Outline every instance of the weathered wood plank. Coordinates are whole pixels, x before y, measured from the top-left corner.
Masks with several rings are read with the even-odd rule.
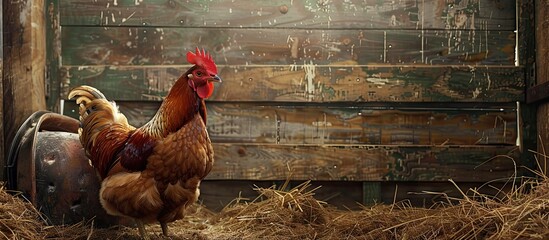
[[[254,189],[261,188],[269,188],[274,187],[279,190],[286,182],[283,180],[278,181],[242,180],[206,180],[201,182],[200,189],[200,196],[199,201],[210,210],[215,211],[219,211],[239,197],[241,203],[250,202],[259,197],[259,192]],[[362,190],[362,182],[336,181],[311,181],[309,190],[315,189],[314,194],[315,199],[326,202],[333,206],[343,209],[347,209],[360,210],[363,197]],[[288,181],[288,190],[298,185],[303,183],[303,181]],[[381,199],[377,199],[379,204]]]
[[[361,144],[392,145],[476,145],[494,144],[515,145],[517,136],[516,112],[511,108],[478,110],[472,109],[463,109],[409,108],[387,105],[378,107],[349,104],[345,106],[331,106],[327,105],[311,106],[298,106],[281,105],[267,106],[260,104],[235,104],[216,102],[208,102],[208,130],[213,141],[220,143],[254,143],[277,144],[344,144],[348,145]],[[133,102],[117,101],[119,108],[133,125],[140,126],[147,122],[156,112],[160,102]],[[66,101],[65,106],[65,114],[75,116],[77,106],[71,101]]]
[[[549,33],[547,30],[549,26],[549,1],[545,1],[535,0],[535,25],[536,47],[535,62],[536,66],[535,70],[537,84],[540,84],[549,82]],[[538,131],[537,136],[539,136],[537,150],[537,158],[540,163],[540,169],[547,175],[549,168],[549,160],[547,156],[549,155],[549,129],[549,103],[545,102],[540,104],[537,110],[537,127]]]
[[[440,29],[458,28],[469,29],[511,30],[515,28],[515,1],[511,0],[442,1],[432,0],[417,1],[413,0],[391,1],[378,1],[338,0],[328,1],[306,0],[302,1],[280,0],[243,1],[225,0],[203,1],[186,1],[180,0],[168,1],[100,0],[96,1],[78,0],[61,1],[61,19],[63,25],[120,26],[164,26],[179,27],[184,26],[203,27],[286,28],[361,28]]]
[[[4,135],[3,110],[4,112],[3,103],[3,97],[4,99],[3,90],[3,47],[0,47],[0,166],[5,166],[7,156],[4,155]],[[0,34],[0,46],[3,46],[3,34]],[[3,24],[0,24],[0,32],[4,33],[3,32],[2,30],[3,28]],[[0,13],[2,10],[2,1],[0,1]],[[4,177],[3,174],[0,174],[2,178]]]
[[[4,1],[2,6],[3,10],[2,18],[3,30],[3,52],[4,62],[2,76],[3,92],[2,99],[3,109],[4,149],[8,149],[17,130],[27,117],[37,110],[44,110],[46,107],[44,94],[45,48],[45,28],[39,27],[44,25],[44,0],[22,0],[20,1]],[[4,171],[0,171],[0,176],[3,180]],[[1,162],[0,166],[5,166],[5,162]]]
[[[369,199],[377,203],[390,204],[396,201],[397,202],[405,201],[415,207],[433,207],[433,203],[448,202],[444,195],[455,199],[463,199],[463,191],[471,198],[479,197],[475,194],[469,189],[474,189],[485,196],[493,196],[498,199],[503,199],[507,193],[511,190],[511,184],[505,184],[501,182],[494,182],[490,184],[486,184],[483,182],[457,182],[458,188],[450,182],[401,182],[389,182],[365,182],[368,183],[377,183],[381,185],[380,190],[380,194],[377,199]],[[243,202],[249,202],[257,198],[260,194],[253,189],[260,188],[279,187],[286,182],[281,181],[239,180],[205,180],[201,184],[200,202],[210,210],[215,211],[220,211],[228,204],[238,198]],[[365,204],[363,196],[363,186],[361,182],[338,181],[311,181],[311,188],[321,187],[315,191],[314,197],[319,200],[341,209],[361,210]],[[302,181],[288,181],[289,188],[294,187],[304,182]]]
[[[5,166],[7,155],[4,151],[5,146],[4,139],[4,135],[3,110],[4,112],[3,103],[3,85],[2,76],[3,62],[1,57],[0,60],[0,166]],[[0,10],[1,8],[1,0],[0,2]],[[2,51],[0,49],[0,56]],[[4,177],[3,175],[0,177]],[[1,25],[0,28],[1,30]]]
[[[520,101],[524,99],[524,71],[522,67],[511,68],[493,67],[408,67],[346,66],[318,66],[305,64],[301,65],[270,67],[225,66],[219,68],[220,75],[223,79],[223,83],[217,85],[213,95],[209,100],[224,101],[331,102],[353,101],[358,102],[371,101],[396,102],[501,102]],[[65,67],[60,70],[61,97],[65,98],[71,89],[80,85],[90,85],[96,87],[114,100],[158,100],[165,96],[170,87],[189,66],[169,67]]]
[[[425,207],[429,208],[442,202],[447,203],[451,199],[456,199],[452,202],[459,204],[456,200],[464,198],[463,193],[472,199],[478,199],[482,196],[494,197],[492,199],[505,199],[511,191],[518,186],[512,184],[513,179],[502,179],[501,181],[487,182],[456,182],[456,185],[448,181],[444,182],[381,182],[381,193],[379,202],[389,204],[397,202],[405,201],[413,206],[420,207]],[[521,184],[518,180],[515,184]],[[506,183],[507,180],[511,181]]]
[[[46,36],[46,58],[45,63],[46,79],[45,94],[47,107],[49,111],[59,112],[60,90],[59,88],[62,83],[58,77],[59,76],[61,51],[61,44],[60,40],[61,29],[59,21],[59,1],[55,0],[46,0],[45,11],[46,16],[45,20]]]
[[[340,64],[351,61],[353,65],[380,64],[407,65],[413,64],[422,65],[500,65],[515,66],[515,31],[459,30],[353,30],[347,29],[329,30],[285,29],[283,33],[278,29],[244,29],[198,28],[106,27],[63,27],[62,36],[62,65],[180,65],[186,63],[185,55],[188,50],[193,50],[197,45],[212,52],[217,63],[221,65],[274,65],[313,64],[319,65]]]
[[[226,144],[214,143],[216,161],[212,170],[207,179],[214,180],[228,179],[239,180],[279,180],[283,179],[300,180],[335,180],[358,181],[445,181],[449,179],[465,182],[482,182],[512,177],[517,171],[520,176],[522,169],[516,169],[513,162],[509,157],[517,159],[519,154],[514,147],[461,147],[457,148],[439,147],[387,147],[373,146],[351,147],[316,146],[258,145]]]

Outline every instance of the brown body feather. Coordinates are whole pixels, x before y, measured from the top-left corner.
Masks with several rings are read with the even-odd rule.
[[[100,198],[102,204],[109,214],[134,218],[146,222],[158,221],[162,224],[180,219],[184,216],[184,208],[198,199],[200,182],[210,171],[213,164],[213,151],[206,127],[206,111],[204,102],[187,84],[187,74],[195,68],[192,68],[176,82],[155,116],[145,125],[137,129],[128,124],[125,116],[119,112],[115,104],[106,100],[98,90],[87,86],[78,87],[71,91],[68,98],[75,98],[80,107],[80,118],[82,125],[80,131],[80,139],[87,153],[102,179]]]

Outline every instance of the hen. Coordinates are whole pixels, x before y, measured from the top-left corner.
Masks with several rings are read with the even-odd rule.
[[[147,238],[143,224],[159,221],[164,235],[168,235],[167,223],[183,218],[185,208],[198,200],[200,183],[212,169],[214,154],[206,126],[206,108],[204,100],[212,95],[214,87],[213,82],[222,82],[217,73],[217,68],[210,54],[197,48],[196,53],[187,52],[187,61],[194,65],[176,81],[153,118],[139,129],[128,124],[126,117],[120,112],[114,102],[109,102],[101,92],[91,86],[80,86],[70,92],[69,99],[75,99],[79,107],[81,126],[79,130],[80,140],[87,154],[102,180],[99,199],[104,209],[111,215],[127,217],[135,219],[143,238]]]

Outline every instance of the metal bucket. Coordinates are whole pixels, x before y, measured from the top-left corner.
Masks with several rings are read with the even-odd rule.
[[[36,208],[42,212],[50,224],[60,225],[65,224],[73,224],[83,221],[94,220],[94,225],[103,227],[115,225],[120,222],[118,218],[106,214],[99,201],[98,194],[100,186],[100,182],[95,170],[90,164],[85,154],[77,133],[79,121],[69,117],[46,111],[39,111],[30,116],[19,129],[11,145],[6,168],[7,188],[19,192],[33,204]]]

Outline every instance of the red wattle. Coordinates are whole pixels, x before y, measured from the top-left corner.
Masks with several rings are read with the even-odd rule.
[[[208,83],[202,86],[197,88],[196,91],[199,97],[203,99],[205,99],[211,96],[213,92],[214,88],[214,87],[213,83],[209,82]]]

